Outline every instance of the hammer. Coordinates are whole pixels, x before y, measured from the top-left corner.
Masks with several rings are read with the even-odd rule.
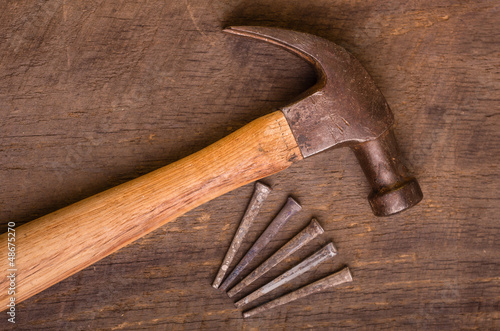
[[[241,186],[288,168],[293,163],[332,147],[348,146],[353,150],[372,188],[368,199],[375,216],[385,216],[395,214],[413,206],[423,198],[417,180],[410,176],[399,158],[396,141],[391,128],[394,121],[389,106],[369,75],[358,61],[340,46],[316,36],[283,29],[262,27],[230,27],[224,32],[256,39],[277,45],[305,59],[314,66],[318,77],[316,85],[294,101],[281,109],[255,120],[221,140],[190,156],[138,178],[88,198],[30,222],[15,229],[16,258],[15,263],[15,303],[19,303],[92,264],[181,215],[202,204]],[[12,269],[8,257],[9,232],[0,236],[0,270]],[[0,307],[6,308],[11,299],[9,292],[10,280],[4,276],[0,280]]]

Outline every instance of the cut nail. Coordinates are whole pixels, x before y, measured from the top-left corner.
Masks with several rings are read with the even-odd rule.
[[[346,267],[340,271],[301,288],[255,308],[248,311],[244,312],[243,316],[247,318],[262,312],[293,301],[307,296],[314,293],[320,292],[329,288],[340,285],[344,283],[352,281],[352,276],[349,269]]]
[[[318,251],[294,267],[277,277],[273,280],[235,303],[235,306],[239,308],[257,299],[262,296],[287,283],[306,272],[311,270],[329,258],[333,257],[338,253],[333,244],[334,243],[329,243]]]
[[[241,273],[266,246],[276,235],[283,225],[295,214],[303,208],[292,198],[290,196],[287,201],[280,211],[257,240],[246,254],[240,261],[229,276],[225,280],[220,287],[220,289],[225,291],[236,279]]]
[[[284,245],[274,254],[253,271],[244,279],[236,285],[227,293],[229,297],[232,297],[266,273],[279,263],[305,245],[317,236],[325,232],[316,219],[312,219],[308,226]]]
[[[248,206],[227,252],[212,286],[218,289],[229,267],[241,245],[244,239],[255,219],[263,203],[271,191],[272,191],[270,187],[259,182],[256,182],[253,194]]]

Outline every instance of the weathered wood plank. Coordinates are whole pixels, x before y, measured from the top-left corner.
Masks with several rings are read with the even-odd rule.
[[[254,284],[256,288],[332,238],[340,251],[337,259],[300,278],[284,292],[349,264],[355,281],[338,289],[309,297],[245,321],[230,299],[210,286],[253,189],[250,184],[204,205],[18,306],[18,327],[22,329],[280,329],[297,328],[494,329],[500,327],[499,244],[500,183],[497,176],[500,159],[500,60],[499,3],[492,1],[457,2],[453,1],[243,1],[86,1],[49,0],[45,1],[3,1],[0,6],[0,218],[3,233],[9,220],[21,224],[191,154],[291,99],[314,83],[314,73],[303,61],[275,47],[223,34],[220,28],[228,24],[255,24],[290,28],[316,34],[337,42],[356,55],[372,75],[395,112],[398,141],[421,184],[425,198],[420,205],[400,215],[385,219],[373,217],[366,201],[368,186],[350,150],[329,151],[300,162],[266,181],[274,187],[244,245],[248,248],[290,193],[302,203],[304,211],[292,221],[265,254],[269,255],[316,215],[327,233]],[[8,327],[6,318],[1,318],[0,325]]]

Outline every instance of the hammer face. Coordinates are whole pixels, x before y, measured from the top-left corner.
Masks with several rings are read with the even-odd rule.
[[[419,185],[416,179],[408,174],[408,170],[402,162],[396,140],[392,130],[389,130],[380,137],[374,140],[351,147],[355,154],[368,181],[372,187],[372,191],[368,197],[373,213],[377,216],[387,216],[395,214],[412,207],[422,200],[423,195]]]

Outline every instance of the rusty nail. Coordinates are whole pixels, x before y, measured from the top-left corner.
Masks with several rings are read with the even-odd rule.
[[[251,262],[265,247],[278,232],[283,225],[295,214],[302,209],[299,203],[295,201],[292,197],[288,197],[287,201],[276,216],[241,260],[231,273],[222,284],[219,288],[225,291],[231,284]]]
[[[332,243],[329,243],[318,251],[294,267],[274,279],[270,282],[235,303],[235,306],[239,308],[270,292],[275,289],[299,276],[312,269],[327,259],[336,255],[337,251]]]
[[[220,285],[229,267],[241,245],[245,236],[248,232],[250,227],[253,223],[264,201],[268,196],[272,189],[268,186],[260,182],[256,182],[253,194],[248,206],[238,228],[229,248],[221,265],[217,275],[212,285],[216,290]]]
[[[324,232],[323,229],[316,219],[312,219],[308,226],[303,229],[300,233],[295,236],[283,246],[274,254],[253,271],[244,279],[236,285],[227,293],[229,297],[232,297],[238,293],[244,288],[252,283],[270,270],[279,263],[316,237]]]
[[[244,312],[243,316],[246,318],[267,310],[293,301],[302,298],[311,294],[316,293],[341,284],[352,281],[352,276],[348,267],[346,267],[338,272],[334,273],[311,284],[305,286],[264,304],[248,311]]]

